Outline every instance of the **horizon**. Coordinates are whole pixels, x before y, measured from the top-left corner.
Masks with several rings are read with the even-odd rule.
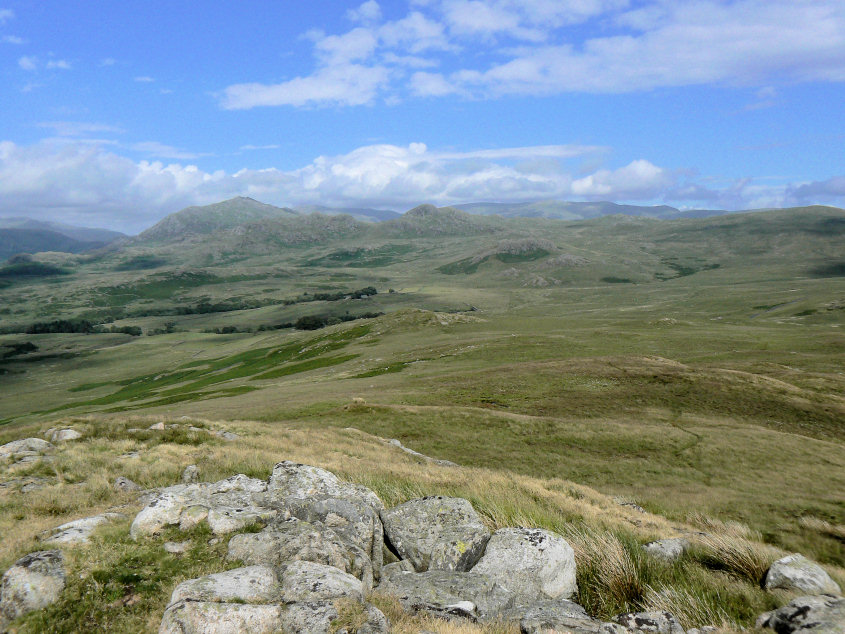
[[[135,232],[184,207],[246,196],[280,207],[322,206],[406,210],[423,200],[442,207],[480,201],[511,203],[556,200],[734,210],[817,205],[845,206],[845,166],[840,153],[845,130],[839,107],[845,94],[845,7],[828,3],[746,0],[667,3],[623,0],[590,3],[496,0],[411,0],[407,2],[320,2],[284,7],[261,1],[249,11],[224,6],[203,7],[200,17],[191,6],[164,4],[83,6],[51,1],[34,6],[17,0],[0,3],[0,50],[7,91],[0,109],[5,124],[0,135],[0,214]]]

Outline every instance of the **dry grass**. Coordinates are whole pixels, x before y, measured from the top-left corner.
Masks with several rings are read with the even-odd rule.
[[[518,625],[493,623],[484,625],[456,620],[446,620],[430,616],[423,613],[411,614],[403,610],[398,599],[392,596],[376,593],[370,595],[368,599],[386,615],[391,625],[391,632],[395,634],[417,634],[422,631],[429,631],[441,634],[517,634],[521,631]]]
[[[708,597],[698,595],[688,589],[661,585],[654,587],[648,587],[645,596],[645,608],[650,611],[668,611],[677,617],[685,629],[707,625],[713,625],[723,629],[741,629],[739,625],[733,620],[721,606],[710,601]]]
[[[799,523],[802,527],[836,539],[845,541],[845,525],[839,524],[833,524],[825,520],[809,516],[800,519]]]
[[[784,553],[770,546],[749,540],[731,533],[721,534],[711,533],[698,536],[694,541],[694,554],[704,565],[726,572],[755,585],[761,585],[771,564]]]

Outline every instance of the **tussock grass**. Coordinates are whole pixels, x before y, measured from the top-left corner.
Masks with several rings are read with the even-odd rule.
[[[711,533],[698,536],[693,543],[691,551],[693,557],[702,564],[708,567],[726,572],[752,584],[761,585],[771,564],[784,553],[770,546],[749,540],[734,534],[717,534]]]
[[[841,524],[834,524],[822,519],[808,516],[803,518],[798,522],[802,527],[839,540],[845,541],[845,525]]]

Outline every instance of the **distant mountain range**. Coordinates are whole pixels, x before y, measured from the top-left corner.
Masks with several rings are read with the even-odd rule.
[[[694,210],[682,211],[676,208],[664,205],[652,206],[622,205],[610,202],[573,202],[553,200],[516,203],[491,203],[483,202],[454,205],[455,208],[477,215],[497,215],[505,217],[521,217],[546,218],[564,220],[580,220],[618,214],[666,219],[689,217],[704,217],[732,213],[721,210]]]
[[[127,236],[122,233],[104,229],[81,227],[56,222],[40,221],[22,217],[0,218],[0,261],[19,253],[31,253],[51,251],[78,253],[98,248]]]

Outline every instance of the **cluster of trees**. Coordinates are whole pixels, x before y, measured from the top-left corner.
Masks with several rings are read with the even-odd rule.
[[[0,359],[6,359],[23,354],[37,351],[38,347],[31,342],[25,342],[4,343],[1,347],[4,349],[0,354]]]
[[[142,332],[141,328],[137,326],[112,326],[107,328],[84,319],[76,320],[57,320],[46,322],[37,322],[30,325],[25,330],[26,334],[76,333],[86,334],[97,333],[119,333],[128,334],[134,336],[140,336]]]
[[[358,319],[373,318],[383,315],[383,312],[370,312],[357,315],[346,314],[340,316],[326,315],[314,315],[301,317],[291,325],[296,329],[301,330],[315,330],[339,323],[351,321]]]

